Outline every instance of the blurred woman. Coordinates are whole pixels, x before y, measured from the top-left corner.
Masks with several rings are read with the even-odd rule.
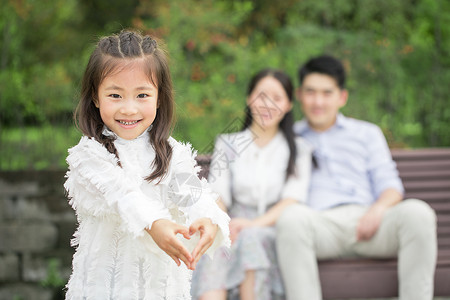
[[[230,237],[233,243],[231,249],[219,249],[212,260],[208,257],[202,258],[194,272],[191,292],[194,299],[209,300],[231,299],[254,300],[282,299],[284,293],[281,279],[276,261],[275,244],[275,230],[274,225],[282,211],[291,203],[305,202],[311,167],[311,148],[299,137],[295,137],[292,129],[293,121],[293,86],[290,77],[280,70],[265,69],[256,74],[249,83],[246,102],[246,117],[242,131],[218,136],[216,140],[208,178],[212,189],[220,195],[219,205],[230,214]]]

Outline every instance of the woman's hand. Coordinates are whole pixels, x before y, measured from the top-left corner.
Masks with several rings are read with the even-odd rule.
[[[213,244],[218,229],[218,225],[212,223],[211,218],[200,218],[193,222],[189,228],[189,234],[192,235],[196,233],[197,231],[200,232],[200,239],[198,243],[192,253],[193,260],[191,266],[194,271],[196,264],[209,247]]]
[[[187,249],[176,236],[178,234],[182,234],[186,239],[190,239],[189,230],[184,226],[179,225],[169,220],[164,219],[160,219],[153,222],[151,229],[146,229],[153,239],[158,246],[160,248],[172,258],[179,267],[181,263],[180,260],[184,262],[186,266],[190,269],[192,269],[192,265],[193,259],[191,255]]]
[[[230,234],[230,239],[233,244],[241,230],[245,229],[243,228],[251,227],[255,226],[252,220],[251,220],[244,218],[232,218],[229,224]]]

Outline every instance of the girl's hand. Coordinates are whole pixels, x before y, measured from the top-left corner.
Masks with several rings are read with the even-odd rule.
[[[230,234],[230,239],[233,244],[241,230],[248,227],[253,227],[254,225],[252,221],[248,219],[244,218],[232,218],[229,224]]]
[[[178,233],[183,235],[185,239],[190,239],[189,230],[185,227],[177,224],[169,220],[164,219],[160,219],[153,222],[151,229],[146,229],[158,246],[172,258],[179,267],[181,263],[180,258],[190,270],[191,268],[193,259],[191,255],[184,245],[180,242],[176,236]]]
[[[218,229],[218,225],[212,223],[211,219],[207,218],[200,218],[193,222],[189,228],[189,234],[192,235],[199,231],[200,233],[200,240],[195,248],[192,253],[193,261],[191,265],[193,267],[190,269],[194,270],[197,263],[201,257],[206,251],[213,243]]]

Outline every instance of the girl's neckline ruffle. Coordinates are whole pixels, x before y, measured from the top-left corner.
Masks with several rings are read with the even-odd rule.
[[[120,137],[114,132],[105,125],[103,129],[102,134],[107,137],[111,137],[116,141],[122,144],[123,144],[134,141],[141,140],[144,138],[145,138],[149,135],[146,134],[152,129],[152,125],[151,125],[142,133],[139,136],[132,140],[127,140]]]

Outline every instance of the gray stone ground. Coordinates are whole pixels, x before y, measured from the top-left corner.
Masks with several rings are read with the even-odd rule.
[[[0,300],[50,300],[63,299],[61,283],[65,283],[70,275],[73,250],[70,246],[69,241],[75,229],[76,220],[73,211],[69,206],[62,187],[64,179],[64,171],[53,172],[0,172]],[[398,300],[398,298],[374,298],[372,299],[344,299],[347,300]],[[450,296],[446,297],[435,297],[434,300],[450,300]],[[58,291],[60,295],[56,295]]]

